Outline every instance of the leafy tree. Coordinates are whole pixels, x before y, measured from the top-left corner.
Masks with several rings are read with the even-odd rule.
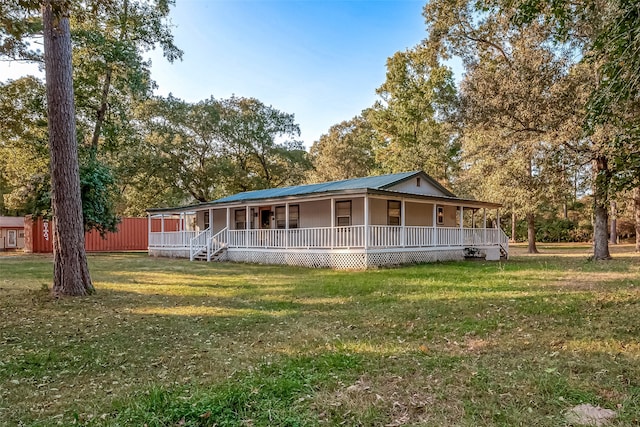
[[[404,52],[398,52],[388,59],[386,81],[376,91],[381,98],[374,106],[363,113],[366,119],[380,135],[381,145],[375,148],[376,160],[384,172],[393,172],[411,170],[423,170],[436,179],[447,183],[454,168],[458,148],[454,141],[454,132],[447,122],[456,105],[456,93],[451,70],[442,66],[430,64],[422,48],[418,47]]]
[[[253,98],[234,97],[219,101],[221,108],[221,125],[222,154],[231,160],[230,165],[233,179],[227,180],[224,186],[227,193],[299,184],[304,181],[305,175],[310,165],[301,141],[294,139],[301,134],[293,114],[284,113]]]
[[[322,182],[348,179],[367,176],[371,175],[377,168],[375,157],[374,148],[380,146],[384,143],[368,121],[361,116],[357,116],[352,119],[333,126],[329,129],[328,133],[323,135],[310,147],[310,155],[313,169],[309,174],[309,181],[314,182]]]
[[[561,143],[574,135],[563,135],[563,128],[572,117],[573,109],[560,107],[572,104],[563,81],[567,67],[563,58],[556,58],[551,51],[541,46],[543,34],[530,31],[515,34],[505,39],[509,46],[497,54],[493,48],[486,50],[484,45],[477,46],[478,60],[469,66],[462,88],[461,116],[464,124],[463,151],[463,162],[466,166],[466,176],[474,178],[475,197],[479,189],[484,189],[484,197],[501,201],[514,209],[517,214],[526,216],[528,227],[528,252],[537,253],[536,243],[535,216],[541,207],[553,201],[564,200],[568,188],[562,183],[568,180],[562,159],[564,153]]]
[[[147,165],[161,176],[165,183],[174,183],[194,200],[202,202],[212,200],[220,196],[241,191],[274,187],[302,182],[309,165],[301,142],[287,138],[298,135],[299,131],[292,115],[283,113],[252,98],[232,98],[218,101],[212,97],[194,104],[170,96],[166,98],[156,98],[148,102],[140,111],[139,117],[147,132]]]

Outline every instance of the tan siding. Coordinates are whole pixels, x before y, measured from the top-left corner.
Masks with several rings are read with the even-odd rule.
[[[369,200],[370,213],[371,225],[387,225],[387,200],[383,199],[373,198]]]
[[[217,233],[223,229],[227,226],[226,221],[226,209],[218,209],[213,211],[213,233]]]
[[[456,227],[457,225],[457,210],[456,206],[444,206],[444,227]]]
[[[410,226],[432,226],[433,224],[432,216],[433,216],[433,204],[405,202],[405,225]]]
[[[322,200],[320,201],[305,202],[299,203],[300,209],[300,228],[327,227],[331,226],[331,200]]]

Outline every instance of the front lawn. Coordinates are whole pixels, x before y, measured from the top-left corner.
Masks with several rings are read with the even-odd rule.
[[[52,425],[59,424],[177,426],[358,425],[565,426],[564,411],[582,402],[616,410],[615,427],[640,425],[640,259],[629,246],[615,247],[614,261],[589,262],[587,246],[548,247],[537,257],[517,253],[507,263],[455,262],[357,272],[157,259],[138,254],[90,255],[90,268],[98,294],[84,298],[51,300],[48,293],[52,272],[51,256],[0,256],[0,425]]]

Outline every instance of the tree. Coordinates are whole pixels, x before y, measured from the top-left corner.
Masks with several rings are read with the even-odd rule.
[[[374,148],[383,145],[381,139],[370,123],[361,116],[357,116],[350,120],[342,122],[331,127],[327,134],[322,135],[310,148],[310,155],[313,168],[309,175],[309,181],[314,182],[322,182],[348,179],[367,176],[371,175],[377,168],[375,157]]]
[[[450,178],[454,168],[458,148],[455,142],[453,129],[448,125],[448,120],[456,105],[456,93],[451,70],[442,66],[429,64],[422,48],[418,47],[407,51],[398,52],[387,61],[386,81],[376,91],[381,98],[373,107],[363,112],[365,119],[370,122],[380,137],[383,144],[375,148],[376,160],[384,172],[394,172],[410,170],[423,170],[436,179],[446,183]]]
[[[463,161],[466,177],[475,176],[474,196],[479,197],[478,190],[484,188],[492,200],[500,200],[527,219],[528,253],[537,253],[535,222],[537,212],[550,202],[563,200],[568,189],[564,184],[566,175],[563,160],[563,142],[574,137],[573,133],[566,135],[562,131],[572,114],[571,101],[563,83],[567,70],[566,61],[543,46],[544,34],[540,29],[531,30],[501,37],[505,45],[499,53],[483,44],[476,46],[478,59],[470,64],[461,88],[461,117],[463,124]]]
[[[53,213],[56,220],[53,239],[54,245],[54,273],[53,294],[57,296],[69,295],[76,296],[91,294],[95,292],[89,273],[84,244],[84,234],[75,123],[75,114],[73,88],[70,28],[67,2],[59,0],[45,0],[42,7],[48,116],[49,145],[51,158],[52,201]]]
[[[140,111],[139,119],[146,130],[147,151],[149,155],[146,160],[149,167],[167,183],[175,184],[197,201],[203,202],[236,192],[302,183],[309,164],[301,142],[287,139],[300,133],[298,126],[294,121],[293,115],[281,112],[252,98],[232,98],[224,100],[209,99],[192,104],[169,95],[168,99],[156,98],[148,102]]]

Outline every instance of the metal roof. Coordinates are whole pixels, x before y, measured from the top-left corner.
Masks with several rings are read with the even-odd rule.
[[[421,173],[421,172],[412,171],[408,172],[377,176],[366,177],[337,181],[280,188],[276,188],[243,192],[216,200],[213,203],[241,202],[247,200],[269,199],[283,197],[304,195],[345,190],[366,189],[385,189],[399,182]]]
[[[18,217],[0,216],[0,227],[7,228],[24,228],[25,221],[24,217]]]

